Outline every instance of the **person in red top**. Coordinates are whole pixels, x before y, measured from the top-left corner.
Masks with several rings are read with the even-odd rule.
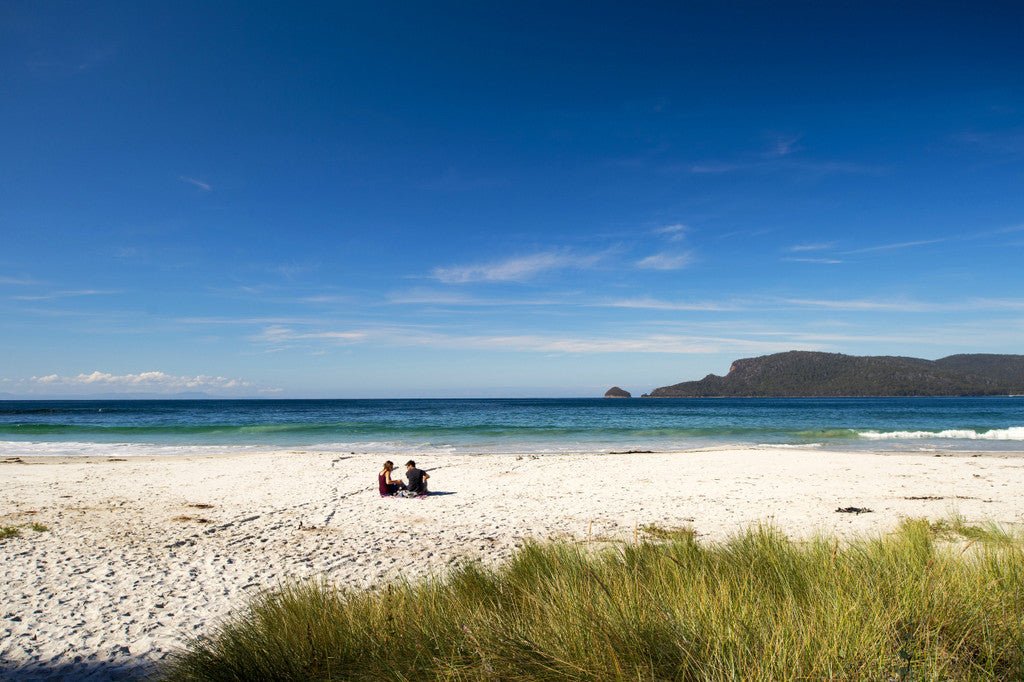
[[[390,496],[395,494],[400,490],[406,489],[406,485],[402,482],[393,480],[390,475],[395,465],[390,460],[385,462],[381,471],[378,476],[379,491],[382,496]]]

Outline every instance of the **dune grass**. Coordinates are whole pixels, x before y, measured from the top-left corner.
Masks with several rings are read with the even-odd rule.
[[[15,526],[0,526],[0,540],[10,538],[20,537],[21,534],[20,529]]]
[[[826,539],[796,543],[770,528],[755,528],[720,545],[701,545],[690,532],[646,530],[650,540],[595,552],[567,543],[526,545],[509,563],[493,570],[466,564],[442,580],[387,585],[373,592],[341,591],[324,584],[301,584],[261,596],[245,612],[176,656],[163,672],[166,680],[809,680],[1024,680],[1024,546],[1010,535],[949,543],[938,539],[948,528],[935,528],[926,521],[907,521],[892,535],[849,542]]]
[[[37,522],[34,522],[22,527],[10,525],[11,526],[0,526],[0,540],[4,539],[21,537],[22,533],[22,528],[28,528],[36,532],[46,532],[50,530],[50,528],[44,524]]]
[[[937,537],[944,539],[953,539],[957,537],[976,542],[999,544],[1013,544],[1018,542],[1021,538],[1005,528],[991,522],[984,525],[969,525],[961,515],[954,515],[947,520],[945,519],[932,522],[930,526]]]

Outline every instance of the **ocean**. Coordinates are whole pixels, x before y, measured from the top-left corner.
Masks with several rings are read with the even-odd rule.
[[[778,448],[868,449],[894,451],[974,450],[1024,452],[1024,397],[984,397],[974,398],[720,399],[405,399],[383,400],[180,400],[0,401],[0,457],[54,455],[154,455],[294,449],[368,453],[424,454],[620,452],[634,450],[668,451],[733,445]]]

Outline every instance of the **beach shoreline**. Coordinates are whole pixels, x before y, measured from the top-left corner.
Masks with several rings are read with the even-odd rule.
[[[537,452],[529,449],[501,451],[467,448],[460,450],[424,450],[411,448],[403,453],[340,449],[331,444],[283,446],[275,448],[230,450],[226,447],[204,445],[192,450],[163,454],[125,452],[41,455],[17,454],[0,456],[0,466],[7,464],[45,465],[90,462],[157,462],[238,459],[258,457],[317,456],[328,457],[374,457],[380,459],[407,459],[411,457],[438,462],[453,457],[506,459],[510,457],[534,457],[553,458],[629,456],[633,458],[651,456],[676,456],[720,452],[815,452],[839,455],[899,456],[918,457],[1024,459],[1024,445],[1018,450],[995,450],[927,447],[896,449],[877,443],[856,448],[844,448],[836,444],[813,443],[801,444],[766,443],[728,443],[681,448],[649,449],[651,445],[625,446],[617,445],[585,451],[549,451]],[[91,443],[93,447],[103,444]]]
[[[46,679],[57,672],[99,679],[134,678],[245,604],[252,595],[294,580],[324,579],[344,587],[363,589],[394,579],[442,574],[453,563],[473,559],[492,565],[503,561],[527,540],[563,539],[600,544],[636,541],[643,526],[692,527],[703,542],[717,542],[758,523],[769,523],[797,539],[823,534],[846,537],[885,532],[907,517],[946,518],[957,515],[972,523],[997,523],[1010,528],[1024,528],[1024,501],[1013,493],[1024,488],[1024,462],[1021,453],[848,451],[745,447],[630,454],[467,454],[417,458],[438,494],[421,500],[381,499],[373,482],[384,458],[403,463],[393,454],[355,454],[289,449],[265,453],[118,457],[27,457],[0,465],[0,526],[17,528],[20,536],[0,540],[0,570],[8,595],[0,619],[0,672],[22,679]],[[870,514],[836,513],[843,507],[869,508]]]

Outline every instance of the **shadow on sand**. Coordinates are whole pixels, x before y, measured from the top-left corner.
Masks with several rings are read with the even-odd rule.
[[[16,665],[4,660],[0,665],[0,680],[7,682],[38,682],[54,680],[65,682],[120,682],[146,680],[152,679],[157,667],[151,662],[132,661],[122,662],[90,661],[74,661],[37,665]]]
[[[432,498],[438,496],[443,496],[456,494],[456,491],[435,491],[431,490],[427,495],[422,495],[406,497],[398,495],[383,496],[383,499],[415,499],[422,500]]]

